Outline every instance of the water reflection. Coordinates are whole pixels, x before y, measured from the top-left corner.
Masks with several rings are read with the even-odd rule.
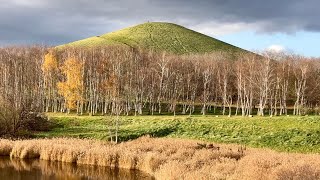
[[[77,165],[69,163],[55,162],[46,161],[42,160],[28,160],[12,159],[5,157],[0,157],[0,178],[7,180],[81,180],[90,179],[116,180],[120,179],[133,180],[144,179],[149,180],[154,179],[146,174],[139,171],[133,171],[121,169],[111,169],[106,167],[102,167],[85,165]]]

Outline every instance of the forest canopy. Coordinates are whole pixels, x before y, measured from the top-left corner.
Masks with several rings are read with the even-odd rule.
[[[208,111],[214,111],[215,107],[222,107],[222,114],[231,115],[231,108],[235,108],[234,115],[252,115],[254,111],[259,115],[279,115],[288,114],[288,109],[293,109],[293,115],[300,115],[312,113],[318,114],[320,110],[318,106],[320,99],[319,93],[320,67],[319,60],[291,54],[275,54],[264,52],[259,55],[255,54],[241,53],[231,56],[223,52],[198,55],[176,55],[116,46],[89,48],[71,48],[59,49],[36,46],[28,47],[8,47],[0,49],[0,87],[2,103],[11,103],[14,109],[19,109],[22,105],[27,104],[30,111],[43,112],[66,112],[75,111],[79,114],[88,113],[93,114],[116,114],[120,107],[123,114],[163,113],[193,114],[196,106],[201,107],[201,113],[206,115]]]

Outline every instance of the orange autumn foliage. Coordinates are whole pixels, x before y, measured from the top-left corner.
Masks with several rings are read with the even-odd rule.
[[[116,97],[117,96],[118,88],[119,85],[117,80],[117,76],[116,75],[112,75],[105,81],[104,86],[105,84],[105,89],[114,97]]]
[[[47,74],[57,69],[58,69],[58,62],[57,58],[53,52],[49,52],[49,53],[45,55],[44,61],[42,67],[43,72],[46,74]]]
[[[67,109],[72,109],[76,108],[76,102],[80,100],[81,101],[82,100],[83,80],[82,76],[83,68],[83,64],[73,57],[71,57],[66,60],[61,68],[62,73],[65,75],[65,81],[63,82],[58,82],[57,86],[59,94],[63,96],[65,98]]]

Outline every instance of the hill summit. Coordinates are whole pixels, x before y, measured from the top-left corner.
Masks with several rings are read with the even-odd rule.
[[[123,45],[137,48],[138,47],[148,49],[152,49],[156,51],[163,51],[170,52],[176,54],[190,54],[207,53],[217,51],[224,51],[232,53],[237,52],[246,51],[242,49],[232,45],[211,37],[186,28],[182,26],[171,23],[159,22],[149,22],[138,25],[98,36],[96,36],[62,45],[58,46],[59,47],[69,46],[84,47],[90,47],[110,45]]]

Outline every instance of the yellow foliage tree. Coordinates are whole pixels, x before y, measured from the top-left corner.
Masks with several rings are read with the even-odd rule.
[[[54,51],[51,51],[45,55],[44,60],[44,61],[41,68],[42,68],[44,80],[44,90],[46,98],[46,104],[45,106],[46,110],[44,111],[48,112],[49,111],[49,107],[54,107],[54,110],[52,111],[57,111],[57,101],[55,101],[55,99],[57,95],[56,82],[57,84],[57,75],[59,68],[58,59]]]
[[[61,68],[62,73],[65,75],[65,81],[63,82],[58,82],[57,86],[59,94],[60,94],[64,97],[66,102],[66,106],[69,112],[71,108],[72,109],[75,109],[77,106],[77,101],[80,102],[82,101],[83,80],[82,76],[83,68],[83,63],[79,62],[76,58],[72,57],[73,58],[69,58],[66,60]]]
[[[45,55],[44,61],[42,67],[42,69],[45,74],[46,75],[57,69],[58,69],[58,62],[57,58],[53,52],[52,51],[50,52],[49,53]]]

